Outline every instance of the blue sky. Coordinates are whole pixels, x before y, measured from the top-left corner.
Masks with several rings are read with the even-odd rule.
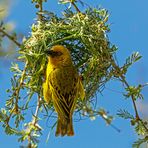
[[[116,45],[119,49],[117,53],[118,61],[121,65],[126,58],[134,51],[139,51],[143,58],[137,63],[132,66],[127,74],[127,78],[130,83],[131,84],[135,85],[139,83],[144,83],[148,82],[148,65],[147,67],[148,59],[148,36],[148,1],[146,0],[109,0],[85,0],[85,2],[93,6],[97,6],[99,5],[107,9],[111,15],[110,16],[109,22],[111,25],[111,31],[108,35],[111,42]],[[54,135],[54,130],[51,134],[48,143],[46,143],[46,138],[50,129],[45,126],[44,134],[41,138],[39,148],[45,148],[49,147],[56,148],[69,148],[67,147],[76,148],[74,147],[81,148],[83,147],[88,148],[92,147],[95,148],[131,148],[133,143],[137,138],[137,137],[132,127],[130,127],[129,121],[124,121],[123,119],[117,118],[116,114],[117,110],[121,108],[126,109],[133,113],[132,105],[130,100],[125,100],[121,93],[115,91],[123,91],[122,87],[119,82],[111,82],[107,85],[107,89],[103,92],[103,96],[99,95],[98,102],[98,106],[106,108],[109,112],[115,116],[115,119],[113,123],[115,125],[122,131],[119,133],[111,127],[106,125],[103,120],[99,117],[94,121],[89,120],[89,119],[74,123],[76,136],[72,137],[56,138]],[[13,6],[11,10],[11,13],[8,19],[12,21],[16,22],[16,30],[23,32],[27,37],[31,25],[34,21],[35,15],[35,11],[34,5],[30,3],[30,0],[14,0]],[[0,107],[3,107],[4,103],[8,96],[5,92],[6,89],[10,87],[10,78],[12,74],[9,72],[10,64],[6,60],[0,60],[0,85],[3,87],[0,87]],[[17,141],[17,137],[13,136],[8,136],[4,133],[2,128],[0,127],[1,136],[0,137],[0,147],[10,148],[14,148],[19,147],[20,144]],[[60,11],[64,9],[64,5],[58,5],[56,0],[50,0],[45,5],[46,10],[53,11],[60,15]],[[145,97],[145,104],[148,104],[148,88],[146,88],[142,91]],[[141,115],[145,114],[139,108]],[[81,7],[82,12],[85,7]],[[109,90],[112,89],[113,91]]]

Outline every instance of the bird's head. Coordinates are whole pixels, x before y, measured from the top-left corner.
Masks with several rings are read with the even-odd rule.
[[[46,50],[45,53],[48,57],[48,61],[52,64],[56,66],[62,64],[60,65],[65,64],[63,65],[68,64],[69,64],[69,61],[71,64],[71,58],[70,53],[68,49],[61,45],[56,45],[54,46],[50,49]]]

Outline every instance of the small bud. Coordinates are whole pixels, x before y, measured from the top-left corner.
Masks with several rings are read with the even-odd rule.
[[[10,89],[7,89],[6,92],[9,93],[10,91]]]
[[[39,4],[37,4],[34,6],[38,9],[39,8]]]
[[[134,126],[136,122],[134,121],[136,120],[131,120],[131,125]]]

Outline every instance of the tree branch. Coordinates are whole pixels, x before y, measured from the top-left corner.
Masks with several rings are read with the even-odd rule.
[[[0,27],[0,32],[5,36],[15,43],[19,48],[21,45],[18,41],[16,41],[14,37],[10,35],[1,28]]]
[[[71,2],[71,3],[74,7],[78,13],[82,13],[81,12],[78,8],[74,2]]]
[[[137,108],[134,96],[132,93],[131,97],[134,109],[136,118],[136,120],[141,122],[146,131],[148,132],[148,129],[141,118],[140,118]],[[121,80],[125,85],[128,89],[130,86],[127,81],[125,77],[121,72],[120,68],[118,67],[114,61],[113,59],[112,61],[112,65],[114,68],[118,73]]]
[[[39,21],[42,21],[43,19],[43,17],[41,13],[42,13],[43,9],[43,4],[42,0],[41,0],[38,2],[39,8],[39,12],[38,17]]]
[[[37,116],[38,118],[38,114],[40,106],[41,100],[40,96],[38,96],[37,104],[34,116],[33,115],[33,119],[32,122],[35,126],[38,120]]]
[[[39,110],[41,103],[41,99],[39,95],[38,94],[37,106],[36,107],[35,114],[33,116],[32,121],[31,121],[29,126],[32,126],[38,129],[39,130],[41,130],[40,126],[37,124],[38,120],[38,116]],[[32,141],[33,143],[32,137],[32,133],[34,130],[35,129],[31,127],[29,130],[28,135],[28,139],[27,137],[28,141],[27,148],[32,148]]]

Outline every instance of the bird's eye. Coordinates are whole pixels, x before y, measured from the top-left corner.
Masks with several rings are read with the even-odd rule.
[[[57,52],[56,53],[57,56],[61,56],[62,54],[63,53],[59,51]]]

